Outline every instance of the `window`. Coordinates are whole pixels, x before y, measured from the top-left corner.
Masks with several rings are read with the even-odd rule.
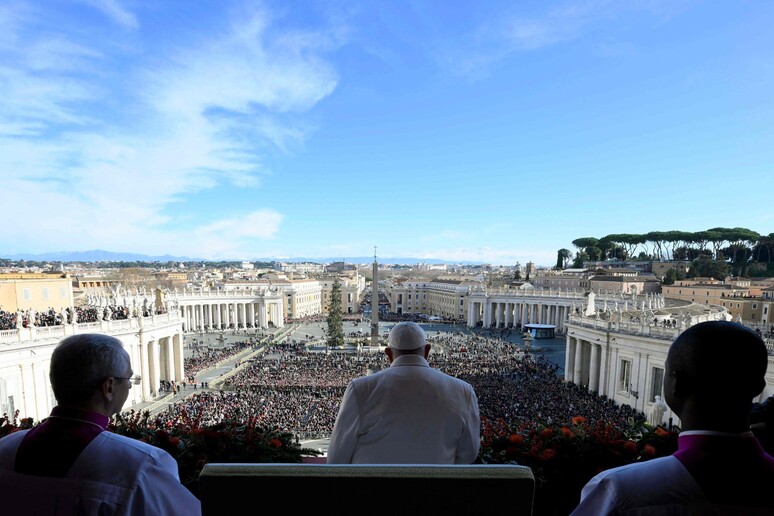
[[[31,299],[31,293],[29,288],[24,288],[23,291],[23,299],[26,301],[30,301]]]
[[[651,390],[649,400],[651,402],[655,401],[655,396],[661,396],[663,400],[663,391],[664,369],[657,367],[653,367],[651,374]]]
[[[49,298],[49,288],[45,287],[43,287],[42,290],[42,299],[44,300],[48,300]]]
[[[64,287],[60,287],[59,290],[59,296],[61,299],[65,299],[68,297],[67,294],[67,289]]]
[[[631,384],[631,374],[632,364],[630,360],[626,360],[622,359],[620,363],[619,376],[619,384],[618,388],[619,392],[629,393]]]

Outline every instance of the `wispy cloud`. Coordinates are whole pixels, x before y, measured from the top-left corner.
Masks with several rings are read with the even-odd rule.
[[[83,3],[89,5],[102,12],[115,23],[127,29],[138,29],[139,23],[135,15],[128,10],[124,8],[118,0],[78,0]]]
[[[538,3],[539,7],[535,10],[518,3],[494,8],[481,18],[477,25],[471,28],[465,36],[456,41],[448,41],[438,47],[437,55],[444,66],[460,74],[475,76],[486,74],[488,67],[501,60],[521,52],[533,51],[576,40],[597,29],[610,30],[610,20],[623,17],[633,13],[647,13],[660,24],[669,19],[684,5],[686,1],[644,0],[623,1],[615,0],[585,0],[560,3]],[[596,55],[612,57],[631,51],[631,45],[627,42],[614,39],[606,42],[603,48],[595,50]]]
[[[251,240],[273,238],[279,233],[284,215],[273,210],[257,208],[192,230],[198,238],[176,238],[173,233],[180,224],[166,207],[176,204],[184,215],[189,195],[227,183],[244,188],[257,188],[269,172],[264,165],[266,155],[288,152],[312,127],[302,115],[336,88],[338,77],[320,53],[335,43],[323,33],[296,31],[272,32],[272,15],[259,9],[233,18],[232,24],[181,48],[164,43],[138,56],[124,45],[112,46],[103,41],[83,42],[82,27],[62,27],[55,32],[25,30],[41,13],[25,8],[0,7],[0,27],[14,27],[0,39],[0,177],[13,198],[0,204],[0,218],[17,221],[21,212],[24,223],[11,227],[4,235],[12,248],[30,250],[92,248],[154,252],[160,249],[206,257],[236,253]],[[141,21],[116,0],[82,0],[125,28],[142,30]],[[124,91],[111,90],[110,76],[118,62],[123,68]],[[44,240],[30,232],[29,227],[56,227]],[[34,209],[30,209],[29,199],[35,199]]]

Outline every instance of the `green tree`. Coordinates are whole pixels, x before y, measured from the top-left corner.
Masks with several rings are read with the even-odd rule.
[[[337,278],[332,285],[331,297],[331,301],[328,314],[326,320],[327,325],[326,334],[328,348],[335,347],[339,347],[344,345],[344,334],[342,317],[341,292],[341,286]]]
[[[718,259],[713,259],[707,255],[701,255],[694,261],[688,273],[688,277],[708,277],[722,280],[728,275],[729,267],[722,252],[719,252],[720,258]]]
[[[557,255],[556,269],[563,269],[567,267],[567,264],[572,255],[572,253],[567,249],[563,248],[558,250]]]

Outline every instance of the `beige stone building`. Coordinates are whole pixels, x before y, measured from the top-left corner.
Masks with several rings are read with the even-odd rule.
[[[663,280],[666,274],[670,269],[674,269],[679,273],[686,275],[691,266],[692,262],[688,260],[673,260],[669,261],[654,261],[651,266],[652,272],[659,280]]]
[[[322,297],[323,287],[320,281],[306,278],[308,279],[299,279],[287,280],[287,284],[283,288],[283,292],[285,311],[285,317],[289,319],[309,317],[322,314]]]
[[[327,313],[329,309],[330,305],[332,291],[335,280],[339,280],[341,291],[341,305],[343,314],[354,314],[359,311],[366,285],[366,279],[356,271],[351,271],[351,273],[343,274],[339,276],[327,276],[319,279],[322,289],[322,313]]]
[[[703,304],[714,305],[722,305],[724,298],[746,297],[751,295],[749,287],[730,284],[726,284],[721,281],[708,278],[695,278],[691,279],[678,281],[671,285],[662,285],[662,292],[665,298],[675,299]]]
[[[675,299],[709,305],[716,305],[724,307],[735,320],[740,319],[746,324],[753,325],[769,325],[773,322],[771,312],[774,307],[774,286],[770,286],[767,280],[754,282],[747,278],[728,278],[724,281],[707,278],[695,278],[677,282],[673,285],[662,285],[662,292],[665,298]]]
[[[590,290],[597,292],[601,292],[622,293],[628,295],[634,293],[638,295],[648,293],[657,293],[661,291],[661,283],[656,277],[651,275],[625,274],[614,272],[615,273],[597,274],[590,278],[589,283]]]
[[[29,309],[37,311],[44,311],[52,308],[58,312],[64,308],[73,307],[73,291],[72,280],[68,273],[12,273],[0,274],[0,309],[8,312],[25,311]]]
[[[529,282],[537,288],[544,288],[553,290],[586,291],[590,289],[590,278],[594,273],[588,269],[582,268],[569,268],[564,270],[548,269],[539,269],[533,278],[532,276]]]
[[[390,310],[398,314],[425,314],[431,316],[437,316],[447,320],[467,321],[467,298],[470,292],[470,283],[462,281],[448,280],[428,280],[424,281],[414,280],[408,280],[399,284],[393,285],[389,292]]]

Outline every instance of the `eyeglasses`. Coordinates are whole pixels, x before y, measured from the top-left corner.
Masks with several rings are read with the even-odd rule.
[[[140,375],[136,375],[133,377],[115,377],[115,376],[112,378],[119,380],[128,380],[135,385],[139,385],[141,382],[141,377]]]

